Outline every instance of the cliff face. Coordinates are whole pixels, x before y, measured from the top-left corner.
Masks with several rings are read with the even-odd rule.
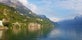
[[[24,9],[21,10],[21,8],[17,6],[17,7],[10,6],[6,4],[1,3],[0,6],[0,19],[3,23],[4,27],[7,27],[8,29],[2,33],[5,33],[2,37],[1,39],[4,40],[36,40],[37,37],[45,36],[51,31],[54,26],[50,20],[46,18],[43,18],[35,14],[31,11],[27,11],[29,10],[27,9],[28,10]],[[19,11],[19,9],[20,9],[20,10]],[[25,10],[25,11],[24,12],[24,10]],[[21,13],[21,11],[22,11],[22,12]]]

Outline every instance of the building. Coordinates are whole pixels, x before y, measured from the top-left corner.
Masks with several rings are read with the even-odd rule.
[[[3,26],[3,21],[0,21],[0,26]]]
[[[41,24],[35,23],[29,23],[28,26],[28,30],[31,31],[36,31],[41,29]]]
[[[3,21],[0,21],[0,40],[4,38],[1,37],[5,37],[4,34],[5,36],[5,31],[9,28],[5,27],[4,28]]]

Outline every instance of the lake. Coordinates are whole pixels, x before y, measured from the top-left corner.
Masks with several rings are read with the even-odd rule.
[[[58,24],[49,34],[46,38],[41,38],[41,40],[82,40],[82,25],[70,25]]]
[[[38,38],[38,40],[82,40],[82,31],[81,27],[82,27],[81,25],[70,25],[58,24],[47,36],[47,37]],[[2,31],[0,31],[0,39],[2,35]]]

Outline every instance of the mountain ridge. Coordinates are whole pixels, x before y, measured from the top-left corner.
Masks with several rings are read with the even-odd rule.
[[[46,36],[53,28],[54,27],[53,23],[50,20],[46,18],[44,19],[33,13],[32,11],[28,11],[28,10],[25,11],[26,13],[24,14],[24,12],[21,12],[21,11],[24,11],[25,9],[24,10],[21,10],[21,8],[18,6],[18,8],[15,8],[4,3],[2,3],[0,4],[0,19],[1,19],[1,21],[3,21],[4,26],[8,28],[8,30],[5,32],[5,37],[3,36],[4,39],[3,40],[24,40],[25,39],[25,40],[36,40],[36,38],[41,36]],[[30,29],[32,29],[30,30]],[[33,30],[31,31],[31,30]],[[19,9],[18,9],[19,8]],[[17,9],[18,9],[18,10]],[[19,9],[20,9],[20,10]],[[27,14],[27,15],[26,14]],[[34,38],[33,38],[34,37]]]
[[[35,16],[37,14],[34,13],[29,9],[20,2],[16,0],[1,0],[3,1],[0,0],[0,3],[2,3],[9,6],[13,7],[18,11],[23,14],[28,16]],[[31,11],[31,15],[30,13]],[[34,15],[32,15],[32,14],[33,14]]]

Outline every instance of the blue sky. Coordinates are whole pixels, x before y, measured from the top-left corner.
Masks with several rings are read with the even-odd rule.
[[[21,0],[23,1],[19,0],[21,2],[30,9],[34,12],[38,14],[46,15],[47,17],[54,21],[58,21],[61,20],[74,18],[74,17],[82,14],[82,0]]]

